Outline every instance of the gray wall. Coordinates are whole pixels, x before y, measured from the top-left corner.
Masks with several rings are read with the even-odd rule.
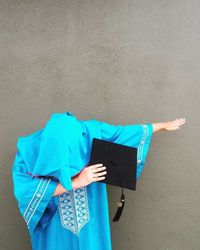
[[[115,124],[129,124],[164,121],[186,116],[187,122],[180,130],[169,132],[161,131],[154,134],[144,170],[137,186],[137,192],[126,191],[127,199],[123,215],[118,224],[111,223],[113,250],[200,250],[200,187],[199,146],[200,136],[199,132],[200,60],[200,18],[199,14],[200,4],[199,0],[150,1],[110,0],[106,1],[96,0],[21,1],[1,0],[0,5],[0,132],[0,167],[1,172],[0,191],[0,223],[0,250],[31,250],[29,238],[25,223],[19,213],[12,191],[11,169],[18,136],[30,133],[42,127],[52,112],[72,111],[79,119],[99,119]],[[113,217],[120,192],[119,188],[108,188],[111,219]]]

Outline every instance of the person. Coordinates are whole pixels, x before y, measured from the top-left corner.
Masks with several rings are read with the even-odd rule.
[[[111,250],[112,246],[110,230],[109,213],[107,195],[106,184],[98,181],[105,179],[106,173],[106,166],[100,163],[93,165],[88,165],[91,146],[91,141],[95,136],[102,139],[127,145],[137,147],[140,153],[138,153],[137,180],[139,180],[144,167],[151,140],[153,133],[160,131],[171,131],[179,129],[185,122],[185,118],[176,119],[171,121],[141,124],[121,125],[110,124],[106,122],[97,120],[77,120],[81,126],[83,134],[83,140],[81,145],[79,140],[75,145],[77,130],[73,134],[74,124],[71,128],[67,130],[71,136],[71,141],[68,136],[69,148],[69,152],[63,139],[65,130],[62,131],[62,121],[66,130],[66,113],[60,113],[57,119],[57,125],[53,127],[54,136],[46,137],[46,140],[40,136],[46,132],[42,129],[18,141],[17,148],[17,152],[13,164],[12,172],[14,188],[14,195],[18,202],[19,209],[27,225],[29,232],[33,250]],[[65,161],[70,158],[70,168],[71,172],[66,172],[55,171],[55,166],[60,166],[64,158]],[[53,137],[60,133],[61,142]],[[74,114],[67,112],[68,117],[76,118]],[[48,123],[47,130],[48,126],[52,128],[52,124],[55,124],[55,119],[53,123]],[[34,171],[35,168],[39,169],[40,166],[41,171]],[[52,150],[48,151],[52,146]],[[52,166],[54,171],[51,171]]]

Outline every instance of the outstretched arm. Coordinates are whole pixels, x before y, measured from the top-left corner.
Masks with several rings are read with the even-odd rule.
[[[186,121],[185,122],[185,118],[181,118],[177,119],[170,121],[156,123],[152,123],[153,127],[153,132],[157,132],[161,130],[165,130],[170,131],[178,129],[180,129],[179,126],[183,125]]]

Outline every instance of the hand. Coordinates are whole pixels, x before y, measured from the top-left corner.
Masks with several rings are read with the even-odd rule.
[[[73,188],[77,188],[86,186],[93,182],[98,181],[105,179],[105,177],[104,175],[108,172],[104,171],[102,171],[106,169],[106,166],[103,166],[103,164],[95,164],[84,168],[83,169],[78,176],[75,177],[73,181]]]
[[[185,118],[181,118],[177,119],[179,118],[176,119],[171,121],[165,122],[163,128],[164,126],[164,129],[168,131],[172,131],[178,129],[180,129],[179,125],[180,126],[181,126],[186,122]]]

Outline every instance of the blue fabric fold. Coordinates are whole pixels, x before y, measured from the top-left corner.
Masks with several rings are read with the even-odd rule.
[[[13,164],[12,172],[12,176],[14,185],[14,195],[18,202],[18,206],[21,214],[26,222],[29,232],[32,233],[35,229],[41,218],[44,213],[46,208],[52,200],[52,196],[59,182],[50,178],[40,177],[34,177],[27,173],[24,161],[20,152],[18,150]],[[51,217],[55,212],[55,208],[52,212]],[[48,217],[48,221],[51,219]],[[56,208],[57,210],[57,205]]]

